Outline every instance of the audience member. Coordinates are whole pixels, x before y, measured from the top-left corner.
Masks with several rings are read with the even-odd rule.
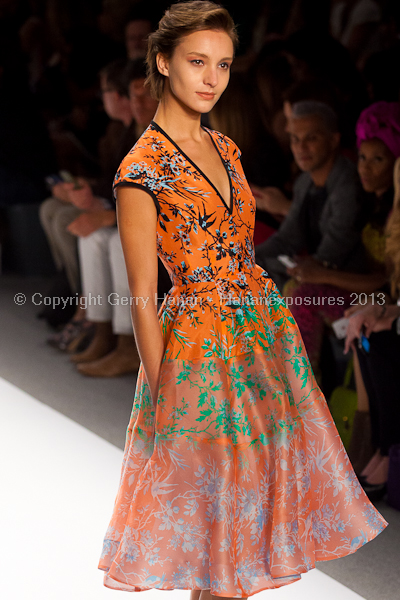
[[[72,292],[81,292],[76,236],[68,227],[78,219],[78,223],[87,222],[94,219],[99,219],[103,213],[98,209],[106,209],[109,204],[106,199],[110,184],[106,176],[113,171],[115,165],[103,165],[103,179],[107,181],[100,187],[106,188],[105,199],[100,200],[100,196],[94,196],[88,183],[82,178],[76,179],[80,189],[75,191],[74,202],[71,201],[70,190],[77,184],[59,183],[53,186],[51,196],[40,205],[40,220],[47,237],[55,265],[60,272],[64,269]],[[125,62],[117,61],[101,72],[101,83],[105,109],[109,114],[110,118],[123,121],[129,126],[132,119],[131,113],[129,112],[129,121],[127,124],[127,113],[130,109],[126,90],[122,89],[120,84],[116,83],[117,78],[122,78]]]
[[[294,73],[287,55],[286,43],[280,40],[275,40],[265,44],[257,56],[249,71],[249,80],[253,101],[257,108],[261,123],[266,131],[270,133],[276,140],[285,154],[289,157],[290,153],[288,136],[285,130],[286,122],[282,107],[282,96],[284,92],[293,82]]]
[[[305,252],[308,256],[295,258],[299,265],[319,263],[329,267],[352,271],[362,270],[363,257],[359,227],[359,220],[362,208],[361,191],[356,168],[350,160],[340,155],[339,151],[340,139],[336,114],[328,105],[313,101],[294,104],[292,108],[292,116],[288,123],[292,151],[298,166],[303,172],[295,182],[293,200],[289,208],[286,204],[286,198],[282,198],[282,213],[287,215],[278,232],[262,244],[256,247],[256,262],[266,270],[274,280],[281,291],[288,278],[287,268],[277,259],[279,255],[295,256]]]
[[[153,29],[153,24],[149,17],[144,14],[143,15],[138,12],[136,10],[126,24],[125,29],[125,45],[128,58],[132,60],[145,57],[147,49],[147,38]]]
[[[338,126],[341,133],[341,145],[342,153],[346,155],[351,159],[356,160],[354,152],[355,141],[353,124],[349,122],[345,107],[334,85],[326,79],[320,78],[316,79],[307,79],[296,82],[285,91],[283,95],[283,112],[288,120],[291,115],[291,106],[295,103],[302,101],[315,101],[322,102],[330,106],[338,116]]]
[[[400,382],[400,276],[400,205],[398,197],[388,223],[386,252],[391,273],[391,296],[385,304],[370,302],[352,314],[348,310],[349,323],[345,347],[345,352],[349,351],[351,346],[356,350],[368,395],[371,424],[372,443],[376,452],[361,473],[360,480],[368,496],[376,501],[385,494],[389,467],[389,451],[391,446],[400,443],[400,405],[398,401]],[[400,184],[400,161],[398,158],[395,170],[395,183]]]
[[[49,121],[49,129],[54,146],[59,167],[72,173],[90,179],[94,179],[101,176],[101,166],[98,159],[98,149],[100,140],[103,136],[109,122],[101,104],[99,96],[99,80],[98,73],[103,67],[118,56],[118,49],[103,35],[91,27],[78,22],[64,32],[64,37],[61,48],[60,65],[63,86],[62,87],[68,101],[68,106],[65,113],[58,118]]]
[[[363,111],[356,126],[357,144],[359,148],[358,171],[365,194],[363,212],[362,242],[365,249],[367,271],[364,273],[348,272],[338,269],[329,269],[318,263],[302,263],[289,270],[289,274],[302,283],[290,291],[294,301],[291,309],[301,331],[313,367],[317,369],[325,325],[329,325],[342,316],[343,311],[358,294],[370,294],[379,290],[387,280],[384,255],[385,243],[385,226],[393,204],[393,168],[395,160],[400,154],[400,105],[381,102],[373,105]],[[340,299],[340,303],[322,304],[317,299],[322,297]],[[307,296],[313,299],[312,305],[306,305],[304,300]]]
[[[71,224],[70,229],[78,238],[79,252],[82,276],[83,293],[86,298],[101,298],[100,302],[88,300],[87,319],[96,324],[95,334],[89,345],[84,351],[71,355],[71,361],[77,364],[77,368],[80,373],[88,376],[113,377],[136,371],[140,363],[133,333],[129,300],[130,294],[123,252],[117,227],[115,209],[109,209],[111,222],[98,225],[96,221],[89,230],[79,224]],[[113,170],[115,175],[120,162],[153,118],[157,104],[144,86],[146,74],[143,59],[137,59],[128,65],[126,73],[126,85],[129,92],[130,109],[135,122],[135,130],[128,149],[124,148],[115,158],[118,163]],[[111,180],[109,189],[111,194]]]
[[[380,20],[381,22],[381,9],[378,2],[374,0],[334,0],[332,7],[330,20],[331,32],[334,38],[341,42],[349,51],[352,58],[358,65],[362,64],[363,59],[373,52],[380,49],[377,45],[377,36]]]
[[[295,82],[313,79],[322,80],[327,82],[334,87],[340,106],[343,106],[343,114],[342,123],[344,127],[344,134],[348,131],[354,132],[355,124],[360,113],[368,104],[368,97],[365,85],[361,75],[352,61],[347,49],[331,37],[314,28],[306,28],[290,36],[286,42],[288,55],[293,71]]]

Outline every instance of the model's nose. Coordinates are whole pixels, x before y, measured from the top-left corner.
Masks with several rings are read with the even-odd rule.
[[[208,68],[205,74],[204,81],[205,85],[209,85],[214,88],[217,84],[218,80],[217,73],[216,69],[212,68]]]

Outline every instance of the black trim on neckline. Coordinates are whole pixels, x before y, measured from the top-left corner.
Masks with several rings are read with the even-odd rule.
[[[159,124],[152,120],[151,124],[155,129],[163,134],[192,165],[209,184],[214,190],[223,203],[230,215],[232,215],[233,211],[234,202],[233,197],[233,188],[231,176],[226,164],[221,155],[210,131],[205,126],[201,125],[202,129],[207,132],[211,140],[224,167],[228,177],[230,188],[230,196],[231,208],[227,205],[224,199],[219,191],[213,183],[207,176],[196,164],[179,146],[168,134]]]

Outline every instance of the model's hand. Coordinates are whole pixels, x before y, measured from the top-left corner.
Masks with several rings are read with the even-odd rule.
[[[77,180],[78,187],[73,183],[65,183],[64,188],[68,195],[69,201],[78,208],[86,211],[93,210],[97,210],[102,207],[100,200],[94,196],[91,187],[84,178],[79,177]]]
[[[256,201],[257,208],[275,215],[279,215],[286,216],[290,209],[291,203],[279,188],[273,187],[259,187],[253,184],[250,184],[251,190]]]
[[[302,257],[294,257],[294,259],[297,263],[296,267],[291,268],[287,268],[287,273],[294,278],[300,283],[313,283],[315,284],[324,283],[324,277],[326,269],[312,257],[300,258]]]
[[[67,228],[70,233],[78,237],[85,237],[103,227],[112,226],[116,223],[116,213],[112,210],[99,210],[101,211],[85,212],[78,216]]]

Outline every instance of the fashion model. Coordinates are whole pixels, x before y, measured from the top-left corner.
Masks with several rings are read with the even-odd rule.
[[[201,125],[201,114],[209,112],[226,88],[237,39],[233,22],[226,10],[209,1],[173,4],[149,38],[147,60],[150,86],[159,103],[154,119],[122,162],[115,178],[118,223],[132,298],[132,320],[141,361],[131,417],[127,431],[119,488],[98,567],[105,571],[103,584],[111,589],[136,592],[152,588],[191,590],[191,600],[208,600],[213,597],[246,598],[261,591],[294,583],[317,562],[349,555],[377,536],[388,524],[367,497],[355,475],[324,398],[316,382],[297,325],[267,272],[254,263],[253,232],[256,206],[240,162],[240,150],[229,137]],[[157,254],[169,272],[173,285],[157,313]]]

